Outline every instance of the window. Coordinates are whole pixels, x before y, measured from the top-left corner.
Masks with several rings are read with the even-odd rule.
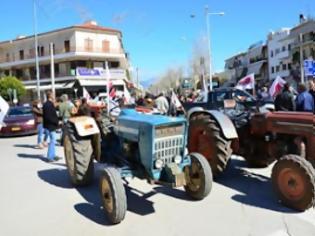
[[[282,48],[282,52],[283,52],[287,49],[286,48],[284,45]]]
[[[105,52],[109,52],[110,50],[110,42],[107,40],[103,40],[102,43],[102,51]]]
[[[24,50],[20,50],[19,52],[19,56],[20,60],[24,60]]]
[[[53,53],[54,55],[56,51],[55,50],[55,44],[53,44]],[[50,52],[51,50],[50,49],[51,47],[49,45],[49,53],[52,53]]]
[[[288,51],[291,51],[291,44],[288,44]]]
[[[44,54],[45,49],[44,51],[44,46],[41,46],[40,49],[40,56],[44,56],[45,52]]]
[[[6,53],[6,62],[9,62],[10,60],[10,54],[8,53]]]
[[[291,63],[288,63],[288,69],[291,70]]]
[[[71,41],[68,40],[64,41],[64,52],[70,52],[70,42]]]
[[[272,67],[271,68],[271,72],[274,73],[276,71],[274,69],[276,68]]]
[[[109,61],[109,68],[119,68],[119,62],[117,61]]]
[[[270,55],[271,53],[271,57],[275,56],[274,55],[273,51],[272,49]]]
[[[278,66],[280,65],[276,66],[276,72],[279,72],[280,70],[280,66]]]
[[[275,51],[275,55],[279,54],[280,53],[280,49],[278,47]]]
[[[282,70],[285,71],[287,70],[287,65],[285,64],[282,65]]]
[[[87,39],[85,39],[84,46],[85,51],[92,51],[93,49],[93,40],[89,38]]]

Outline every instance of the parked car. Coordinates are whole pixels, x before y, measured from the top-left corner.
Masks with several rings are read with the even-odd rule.
[[[32,108],[29,106],[18,106],[16,107],[11,107],[8,112],[3,122],[2,127],[0,131],[0,136],[7,137],[12,136],[29,135],[37,133],[37,128],[35,122],[35,118],[32,112]]]

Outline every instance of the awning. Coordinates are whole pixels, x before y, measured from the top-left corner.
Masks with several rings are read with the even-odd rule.
[[[256,75],[261,74],[261,68],[266,61],[264,59],[263,61],[259,61],[255,63],[249,64],[248,66],[248,70],[247,74],[254,74]]]
[[[107,84],[107,80],[105,79],[99,80],[101,79],[78,79],[79,82],[82,87],[91,86],[105,86],[106,88]],[[120,79],[122,80],[111,80],[112,85],[125,85],[125,84],[124,80]]]
[[[57,83],[55,84],[55,88],[56,90],[65,89],[69,89],[73,87],[74,83],[74,81],[70,82],[64,83]],[[40,90],[48,90],[52,89],[52,88],[51,84],[47,85],[40,85]],[[27,90],[36,89],[37,89],[37,85],[26,85],[25,87]]]

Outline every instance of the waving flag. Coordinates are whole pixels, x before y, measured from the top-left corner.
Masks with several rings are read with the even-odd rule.
[[[236,88],[243,90],[250,89],[254,89],[255,87],[255,75],[253,74],[249,74],[251,75],[248,75],[243,78],[237,83]]]
[[[269,93],[271,97],[275,97],[279,94],[286,83],[285,79],[284,81],[280,76],[277,76],[270,88],[269,91]]]

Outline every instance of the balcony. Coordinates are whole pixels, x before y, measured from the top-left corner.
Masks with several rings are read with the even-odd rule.
[[[112,48],[108,49],[101,48],[79,47],[71,47],[69,48],[55,49],[54,54],[55,60],[62,59],[70,57],[94,57],[98,58],[111,57],[117,58],[116,57],[122,58],[120,57],[125,57],[125,53],[123,49],[119,48]],[[24,56],[20,59],[18,52],[14,54],[6,55],[0,55],[0,62],[1,66],[5,67],[16,66],[22,64],[33,64],[35,60],[35,52],[31,52],[31,49],[30,52],[24,51]],[[39,53],[39,61],[45,61],[50,60],[50,55],[46,49],[45,53]]]

